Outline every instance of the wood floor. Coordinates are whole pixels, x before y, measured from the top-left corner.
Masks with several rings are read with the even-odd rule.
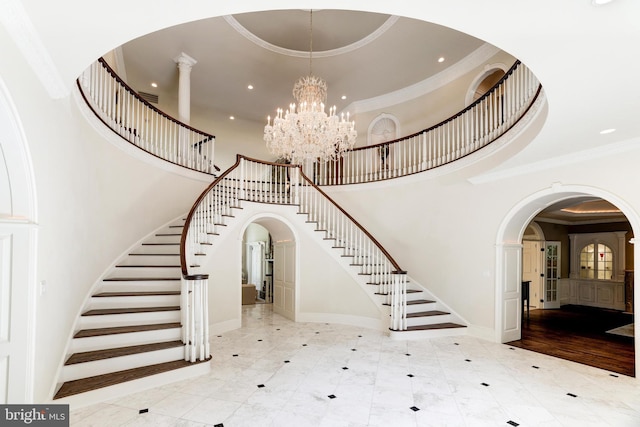
[[[626,325],[633,322],[633,315],[611,310],[605,310],[579,306],[564,306],[560,309],[546,310],[531,310],[529,320],[525,319],[522,330],[522,339],[508,343],[509,345],[596,367],[628,376],[635,377],[634,348],[634,338],[608,334],[607,330]]]

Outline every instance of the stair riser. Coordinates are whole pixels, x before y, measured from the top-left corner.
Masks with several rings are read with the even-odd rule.
[[[81,316],[79,324],[79,329],[88,329],[112,327],[136,325],[144,325],[160,323],[165,323],[180,322],[181,318],[179,309],[174,311],[166,311],[143,313],[111,314],[107,315]]]
[[[132,255],[134,256],[129,256],[118,262],[118,265],[180,265],[180,255]]]
[[[181,237],[180,235],[172,235],[174,234],[181,233],[181,229],[180,231],[173,231],[166,233],[160,233],[163,234],[173,234],[171,235],[155,235],[146,240],[145,243],[180,243]]]
[[[159,296],[139,296],[105,297],[92,297],[90,301],[87,309],[91,310],[96,309],[119,308],[150,307],[169,306],[180,305],[180,295],[161,295]]]
[[[65,382],[79,379],[123,370],[136,368],[179,359],[184,356],[184,346],[178,347],[112,358],[64,366],[61,375],[61,380]]]
[[[152,254],[156,253],[167,254],[174,254],[179,253],[180,249],[180,245],[142,245],[132,251],[132,253],[143,254]]]
[[[124,277],[139,278],[181,278],[181,271],[180,267],[115,267],[109,276],[111,278],[120,278]]]
[[[431,303],[419,304],[411,305],[407,305],[407,313],[414,313],[428,311],[437,309],[437,304],[438,303],[435,302]]]
[[[132,292],[137,291],[141,292],[148,291],[181,291],[181,284],[180,280],[154,281],[133,281],[106,281],[102,283],[96,293],[105,292]]]
[[[445,315],[436,315],[423,317],[411,318],[407,318],[407,326],[431,325],[432,324],[452,322],[450,313]]]
[[[73,338],[69,352],[74,353],[101,350],[110,348],[140,345],[162,342],[180,340],[181,338],[181,328],[172,328],[156,330],[97,336],[93,337]]]

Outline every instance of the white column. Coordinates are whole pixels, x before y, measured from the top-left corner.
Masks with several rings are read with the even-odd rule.
[[[190,75],[192,67],[198,62],[188,55],[183,52],[173,60],[178,64],[179,74],[178,99],[178,120],[183,123],[188,125],[190,122]],[[191,167],[190,160],[193,156],[189,156],[190,151],[188,146],[189,144],[189,135],[187,129],[183,127],[179,127],[177,153],[177,159],[179,164]]]
[[[192,68],[197,62],[195,59],[183,52],[173,60],[178,64],[179,76],[178,99],[178,119],[185,124],[189,124],[190,118],[190,75]]]

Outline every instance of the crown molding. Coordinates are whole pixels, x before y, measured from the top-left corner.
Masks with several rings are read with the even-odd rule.
[[[0,21],[21,52],[32,69],[45,88],[52,99],[60,99],[65,97],[71,92],[61,77],[58,70],[26,12],[19,0],[3,0],[0,4]]]
[[[500,52],[500,49],[490,44],[486,43],[459,61],[442,71],[426,79],[414,84],[390,93],[367,99],[356,101],[350,104],[345,110],[351,111],[355,114],[377,110],[400,104],[425,95],[439,88],[456,80],[465,74],[482,65],[491,57]]]
[[[399,18],[398,16],[390,16],[384,23],[369,35],[353,43],[339,48],[322,51],[313,51],[314,58],[319,58],[335,56],[347,53],[358,49],[374,41],[383,34],[396,23]],[[255,44],[263,48],[279,54],[294,57],[299,57],[306,58],[310,55],[308,51],[302,51],[283,48],[272,44],[258,37],[243,26],[231,15],[222,16],[227,23],[239,33]]]

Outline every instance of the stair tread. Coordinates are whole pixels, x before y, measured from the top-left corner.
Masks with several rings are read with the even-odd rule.
[[[180,323],[174,322],[176,323],[167,323],[143,325],[137,325],[101,328],[87,329],[78,331],[74,336],[74,338],[80,338],[128,333],[148,331],[157,330],[177,328],[181,327]]]
[[[406,292],[408,294],[415,293],[419,293],[423,291],[419,290],[407,289]],[[387,293],[376,292],[375,294],[378,295],[389,295],[391,294],[387,292]],[[372,284],[374,283],[369,283]]]
[[[84,316],[105,315],[114,314],[143,313],[148,312],[173,311],[180,310],[180,306],[164,306],[162,307],[148,307],[126,308],[121,308],[99,309],[90,310],[82,314]]]
[[[460,328],[464,328],[467,326],[449,322],[445,322],[447,323],[443,323],[424,325],[408,326],[406,330],[407,331],[429,330],[444,329]],[[404,332],[402,331],[396,331],[399,332]]]
[[[435,303],[435,301],[429,300],[417,299],[419,300],[409,300],[405,303],[408,305],[412,305],[427,304]],[[387,306],[391,305],[389,303],[384,303],[383,305]]]
[[[122,292],[103,292],[93,295],[93,297],[116,297],[139,296],[159,296],[176,295],[180,295],[181,291],[134,291],[136,292],[128,291],[124,291]]]
[[[411,313],[407,313],[406,317],[408,318],[425,317],[441,315],[447,315],[451,313],[437,310],[430,310],[432,311],[427,311]]]
[[[130,369],[86,378],[65,382],[55,395],[53,399],[58,399],[118,384],[185,367],[192,366],[192,363],[180,359],[175,361],[166,362],[143,367]],[[209,362],[210,358],[205,361],[195,363]]]
[[[181,341],[177,340],[175,341],[162,342],[156,343],[130,346],[113,348],[75,353],[70,356],[65,363],[65,365],[70,365],[113,358],[166,349],[178,347],[185,345]]]
[[[130,253],[127,255],[132,256],[178,256],[181,254],[177,253]]]
[[[163,265],[143,264],[138,264],[134,265],[116,265],[116,267],[121,268],[180,268],[180,265]]]
[[[433,303],[436,301],[421,299],[417,299],[419,300],[415,300],[407,301],[407,305],[426,304]]]
[[[105,281],[181,281],[180,277],[159,277],[155,278],[143,277],[114,277],[112,278],[106,278],[102,280]]]

